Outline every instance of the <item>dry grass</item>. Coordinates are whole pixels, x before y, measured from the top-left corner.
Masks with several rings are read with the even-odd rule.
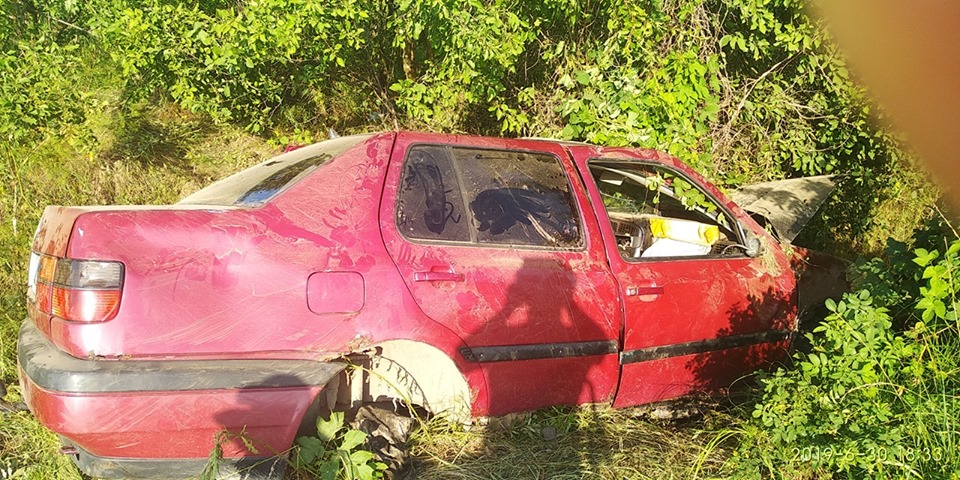
[[[706,416],[688,420],[668,421],[651,420],[644,409],[628,409],[616,410],[609,407],[594,406],[581,408],[552,408],[535,413],[509,429],[493,428],[475,428],[468,430],[444,423],[431,423],[414,435],[411,441],[411,452],[416,458],[406,478],[478,480],[501,479],[680,479],[717,477],[729,452],[725,447],[713,448],[711,441],[718,437],[717,432],[728,417],[724,413],[708,412]],[[548,441],[551,431],[544,429],[552,429],[557,437]]]

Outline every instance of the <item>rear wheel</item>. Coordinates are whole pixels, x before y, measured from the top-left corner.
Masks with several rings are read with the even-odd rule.
[[[432,415],[437,414],[461,423],[469,418],[469,395],[465,380],[450,358],[436,348],[419,342],[397,340],[348,356],[350,366],[326,385],[301,423],[298,436],[317,436],[316,418],[330,418],[331,412],[343,412],[347,424],[367,434],[365,449],[376,454],[379,460],[388,466],[387,478],[401,478],[410,461],[406,446],[411,433]]]

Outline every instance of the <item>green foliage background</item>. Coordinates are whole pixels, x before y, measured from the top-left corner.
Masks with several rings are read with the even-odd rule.
[[[192,4],[169,0],[0,0],[0,383],[15,385],[15,338],[24,310],[25,265],[33,230],[45,204],[169,203],[206,183],[277,152],[277,146],[321,139],[331,127],[342,133],[402,128],[513,136],[540,136],[663,149],[674,154],[722,186],[824,173],[835,174],[840,189],[800,241],[845,256],[880,253],[888,236],[906,240],[918,224],[931,216],[936,195],[845,67],[845,61],[821,26],[798,0],[541,0],[294,0],[202,1]],[[0,416],[0,469],[13,464],[35,479],[50,471],[36,464],[40,447],[23,447],[12,432],[39,430],[26,415]]]
[[[843,59],[817,20],[811,19],[798,0],[648,0],[636,2],[551,0],[538,2],[515,0],[257,0],[239,3],[208,0],[194,4],[163,0],[19,1],[4,0],[0,66],[0,131],[9,141],[5,148],[30,144],[58,129],[83,129],[96,106],[124,109],[141,102],[168,101],[210,123],[235,126],[281,143],[311,141],[330,126],[342,132],[400,127],[499,135],[542,136],[604,144],[650,147],[669,151],[723,185],[825,173],[837,174],[841,192],[818,225],[828,235],[807,239],[844,253],[881,251],[885,231],[904,236],[912,227],[877,210],[905,193],[929,199],[902,149],[848,72]],[[82,130],[56,137],[91,143]],[[908,218],[923,217],[916,206],[899,204],[896,212],[912,206]],[[117,89],[104,105],[103,90]]]

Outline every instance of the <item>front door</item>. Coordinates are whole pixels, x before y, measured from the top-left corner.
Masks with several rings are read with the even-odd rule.
[[[790,267],[778,244],[741,211],[695,173],[677,161],[651,151],[602,149],[576,146],[570,149],[596,210],[610,264],[618,282],[624,310],[623,350],[621,354],[622,376],[615,406],[627,406],[679,397],[696,391],[722,389],[765,363],[783,357],[795,313],[793,309],[795,283]],[[766,250],[754,259],[746,254],[748,231],[761,238]]]
[[[555,144],[534,141],[482,139],[400,133],[393,150],[381,210],[381,228],[387,248],[422,312],[461,337],[465,344],[458,362],[482,370],[487,383],[474,405],[474,415],[496,415],[551,405],[611,401],[618,381],[618,342],[620,322],[615,279],[608,269],[596,220],[580,211],[586,198],[581,184],[568,179],[577,175],[565,152]]]

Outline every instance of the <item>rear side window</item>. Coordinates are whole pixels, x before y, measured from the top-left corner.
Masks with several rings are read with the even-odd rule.
[[[464,205],[453,164],[447,147],[437,146],[419,146],[410,151],[405,162],[397,210],[397,224],[401,232],[409,238],[466,242],[471,240],[468,223],[464,218]]]
[[[559,248],[571,248],[581,245],[580,222],[567,178],[557,158],[551,154],[423,145],[410,148],[405,162],[397,209],[398,230],[411,239]]]
[[[182,199],[179,203],[186,204],[256,206],[262,205],[284,190],[300,181],[320,166],[354,146],[368,139],[371,135],[357,135],[329,140],[295,150],[273,158],[216,182]]]

